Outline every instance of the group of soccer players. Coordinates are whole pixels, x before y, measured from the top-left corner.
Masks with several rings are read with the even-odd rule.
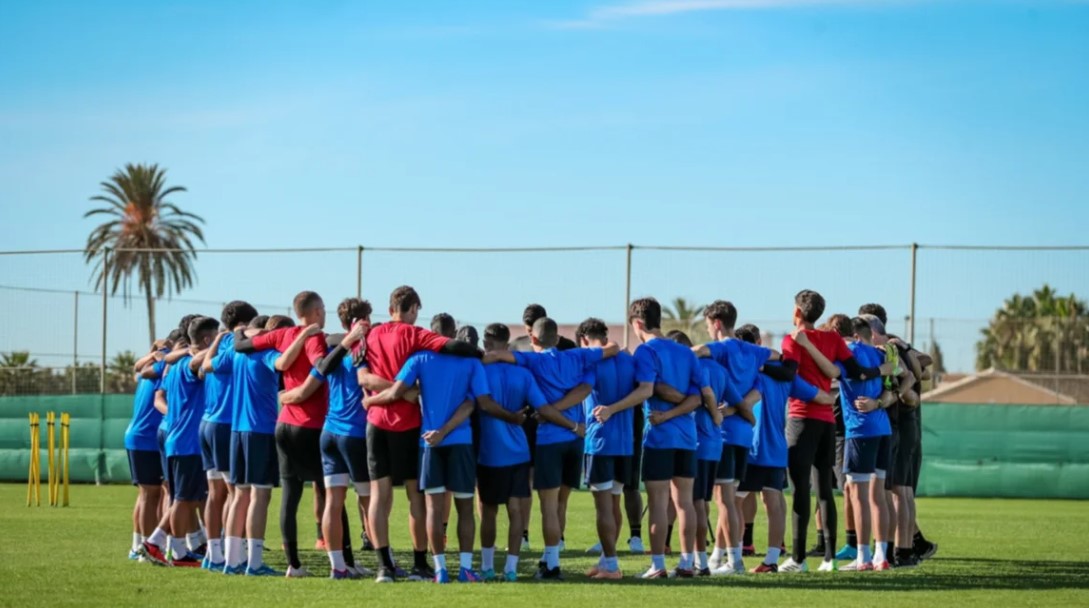
[[[329,555],[331,577],[448,581],[516,581],[521,550],[527,549],[535,490],[544,545],[535,578],[560,581],[569,494],[585,484],[593,495],[600,559],[586,575],[601,580],[621,579],[617,548],[626,511],[631,553],[644,553],[641,521],[649,519],[650,565],[643,579],[808,571],[807,555],[823,557],[819,570],[876,570],[914,566],[937,550],[918,530],[913,501],[920,467],[919,396],[931,360],[885,330],[885,309],[867,303],[856,318],[836,314],[818,328],[826,304],[817,292],[801,291],[794,300],[793,333],[784,338],[781,353],[765,347],[755,325],[737,326],[737,309],[721,299],[703,311],[711,342],[696,346],[683,331],[662,332],[662,307],[651,297],[631,302],[627,322],[640,344],[630,355],[611,340],[605,322],[591,317],[578,326],[574,342],[562,336],[541,305],[530,305],[523,314],[526,336],[512,340],[509,327],[496,323],[479,332],[443,313],[432,317],[431,331],[415,326],[422,302],[414,289],[403,285],[390,294],[388,322],[372,325],[370,303],[350,297],[336,307],[341,333],[325,335],[326,307],[318,293],[303,291],[293,301],[296,318],[262,316],[241,300],[225,305],[220,320],[191,314],[138,361],[134,415],[125,437],[137,497],[131,559],[245,576],[309,576],[298,555],[297,513],[305,484],[313,484],[320,542]],[[408,572],[396,563],[389,541],[389,521],[396,486],[405,487],[414,560]],[[275,485],[283,491],[279,521],[288,570],[282,574],[263,562],[268,505]],[[349,487],[356,490],[365,546],[378,556],[374,571],[355,563],[346,501]],[[747,571],[742,557],[755,554],[752,532],[757,492],[766,506],[768,543],[763,562]],[[837,521],[833,490],[837,482],[846,498],[848,544],[836,553]],[[509,523],[505,564],[496,569],[497,517],[504,506]],[[446,528],[452,509],[457,517],[458,566],[446,565]],[[793,550],[784,562],[787,503],[783,493],[788,477],[793,490]],[[818,548],[806,551],[813,485],[818,498]],[[681,552],[674,568],[665,563],[675,525]],[[474,565],[478,515],[481,564]]]

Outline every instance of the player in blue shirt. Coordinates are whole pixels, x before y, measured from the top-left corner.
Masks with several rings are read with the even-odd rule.
[[[681,534],[682,558],[673,575],[679,578],[694,577],[695,515],[692,498],[696,465],[697,438],[694,412],[700,405],[702,388],[707,385],[698,360],[691,350],[663,337],[661,331],[661,305],[652,298],[642,298],[631,303],[628,314],[629,323],[642,344],[634,351],[637,389],[622,401],[595,409],[595,417],[600,412],[616,413],[645,402],[647,428],[644,439],[642,474],[647,491],[652,550],[652,566],[641,578],[650,579],[671,577],[665,566],[664,556],[671,489]],[[676,403],[674,396],[684,396],[680,403]],[[670,395],[658,390],[672,389]]]
[[[620,501],[626,486],[633,485],[639,487],[632,458],[634,441],[633,409],[626,409],[610,416],[595,417],[594,410],[601,403],[615,403],[623,400],[636,390],[634,358],[624,350],[615,356],[599,362],[593,370],[593,393],[584,402],[586,425],[585,447],[587,484],[593,493],[597,517],[598,547],[601,553],[599,563],[587,573],[591,578],[601,580],[615,580],[623,577],[618,564],[616,547],[621,521]],[[601,319],[591,318],[580,324],[576,332],[576,341],[584,348],[607,348],[609,341],[607,325]]]
[[[567,503],[571,490],[580,487],[585,430],[585,424],[582,403],[590,394],[593,382],[592,371],[599,361],[616,355],[620,348],[613,343],[604,348],[578,348],[562,351],[557,349],[558,328],[554,320],[544,317],[534,323],[531,339],[534,352],[493,352],[485,356],[485,363],[505,362],[518,364],[532,373],[549,405],[539,408],[537,413],[541,421],[538,427],[534,473],[534,486],[538,492],[542,518],[542,530],[545,541],[545,551],[536,576],[540,580],[562,580],[559,554],[566,518]]]
[[[230,476],[229,470],[231,426],[234,402],[231,379],[231,363],[234,354],[232,333],[235,329],[244,328],[257,314],[256,308],[246,302],[236,300],[224,305],[220,319],[224,332],[217,336],[202,366],[204,375],[206,407],[200,426],[201,449],[203,466],[208,480],[208,499],[203,510],[204,524],[209,540],[205,566],[209,563],[220,564],[224,562],[222,541],[225,509],[233,489],[229,486]]]
[[[478,359],[421,351],[411,356],[398,374],[392,386],[364,400],[365,407],[379,406],[401,400],[411,387],[419,382],[422,420],[420,444],[422,448],[419,485],[426,498],[427,532],[435,566],[435,583],[446,583],[450,581],[445,559],[445,542],[443,522],[446,492],[452,493],[458,518],[459,564],[458,582],[478,582],[482,579],[472,568],[472,554],[475,537],[475,517],[473,503],[476,481],[476,462],[469,419],[477,402],[486,401],[493,411],[499,406],[492,401],[483,365]],[[455,332],[451,318],[449,323],[442,323],[442,335],[452,337]]]
[[[530,449],[523,425],[526,418],[531,412],[548,405],[532,374],[526,369],[507,363],[495,363],[484,367],[492,399],[501,409],[493,410],[482,408],[478,413],[480,434],[477,475],[481,506],[480,530],[483,580],[488,581],[497,579],[494,567],[497,516],[500,504],[506,506],[509,523],[507,542],[508,551],[502,579],[511,582],[516,580],[525,515],[522,511],[524,499],[530,498]],[[509,352],[510,330],[505,324],[491,324],[484,331],[485,353]]]
[[[167,364],[162,359],[171,350],[173,342],[168,339],[155,341],[150,352],[134,364],[137,381],[133,404],[133,416],[126,430],[124,439],[129,461],[132,483],[139,489],[133,515],[133,543],[128,559],[139,559],[144,541],[152,535],[158,521],[157,512],[162,496],[163,475],[159,457],[156,434],[164,416],[154,407],[154,395],[160,384],[162,373]]]

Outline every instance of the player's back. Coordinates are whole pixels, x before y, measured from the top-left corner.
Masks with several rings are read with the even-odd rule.
[[[422,414],[422,432],[438,430],[450,420],[460,405],[467,399],[475,399],[478,395],[471,388],[483,383],[485,394],[487,390],[486,380],[482,364],[476,359],[422,351],[411,356],[396,379],[412,384],[418,381],[420,386],[420,407]],[[470,423],[468,419],[444,439],[443,446],[471,442]]]
[[[663,338],[655,338],[639,346],[635,352],[637,382],[664,383],[685,395],[698,394],[702,374],[698,360],[690,349],[674,341]],[[644,438],[644,446],[654,449],[683,449],[690,450],[696,447],[697,441],[694,413],[690,413],[656,425],[649,425]],[[647,419],[655,411],[668,411],[676,405],[653,396],[645,402]]]
[[[204,378],[206,407],[203,419],[210,422],[231,424],[235,400],[233,393],[232,371],[234,355],[234,334],[228,333],[221,338],[216,352],[208,355],[212,360],[213,371],[206,373]]]
[[[789,399],[796,399],[808,402],[817,397],[818,389],[797,375],[790,381],[777,380],[764,373],[757,375],[757,388],[761,395],[761,400],[753,407],[753,414],[756,422],[753,428],[753,440],[750,452],[750,462],[754,465],[777,468],[786,467],[788,462],[788,451],[785,432]],[[780,362],[767,362],[764,367],[781,366]]]
[[[280,379],[275,369],[275,362],[279,355],[277,351],[260,351],[249,354],[235,353],[232,371],[233,394],[236,398],[234,411],[232,415],[232,430],[239,432],[254,432],[268,434],[274,433],[277,416],[278,394]]]
[[[153,371],[158,375],[154,378],[140,378],[137,382],[133,403],[133,415],[126,430],[125,437],[126,449],[153,451],[157,449],[156,430],[162,422],[163,416],[154,406],[155,393],[161,386],[161,375],[166,365],[163,361],[158,361],[153,364]]]
[[[698,452],[698,460],[716,460],[721,457],[724,431],[722,427],[716,425],[710,413],[702,404],[695,412],[697,430]],[[715,360],[709,359],[699,359],[700,366],[707,375],[707,380],[710,388],[715,397],[716,405],[725,401],[726,386],[729,380],[727,370]]]
[[[879,399],[884,389],[883,378],[879,377],[865,380],[847,378],[842,365],[837,363],[841,368],[840,393],[839,399],[846,435],[848,437],[868,437],[886,435],[891,433],[889,418],[885,409],[879,409],[869,412],[862,412],[855,405],[856,399],[862,398]],[[878,367],[884,363],[884,354],[878,349],[872,346],[855,340],[847,346],[861,366],[868,367]]]
[[[635,362],[633,356],[624,350],[615,356],[598,362],[593,371],[594,380],[593,391],[583,404],[585,420],[587,421],[585,443],[586,453],[610,456],[629,456],[633,453],[634,410],[630,408],[614,415],[603,425],[597,422],[593,415],[593,410],[596,406],[613,404],[625,398],[635,387]]]
[[[333,434],[366,438],[366,411],[362,406],[363,393],[358,381],[358,371],[363,362],[360,354],[346,353],[336,367],[329,372],[325,379],[329,387],[329,407],[325,422],[324,428]],[[317,375],[316,369],[312,374]]]
[[[169,456],[199,454],[199,424],[204,411],[205,400],[203,383],[198,376],[190,367],[192,359],[191,355],[186,355],[173,364],[168,373],[165,388],[169,418],[166,442],[166,451]]]
[[[528,442],[524,430],[521,425],[512,424],[492,416],[480,413],[479,420],[481,436],[478,460],[481,465],[492,467],[504,467],[528,462],[530,458]],[[484,366],[486,376],[492,399],[499,405],[508,411],[517,412],[528,406],[537,408],[547,404],[532,375],[528,370],[508,363],[498,363]]]

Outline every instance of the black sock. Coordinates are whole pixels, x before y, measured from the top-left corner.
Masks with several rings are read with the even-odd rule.
[[[814,548],[814,552],[815,551],[823,552],[825,548],[825,542],[823,532],[817,536],[817,543]]]
[[[342,548],[345,564],[351,568],[355,567],[354,555],[351,543],[351,534],[347,510],[341,509],[342,538]]]
[[[745,524],[745,527],[743,535],[743,546],[753,546],[753,532],[754,524],[750,522]]]
[[[667,533],[665,545],[668,547],[671,545],[671,541],[673,532],[674,525],[669,525],[667,529]]]
[[[528,529],[524,529],[523,532],[522,536],[523,540],[527,541],[528,543],[529,537],[529,533]]]
[[[914,558],[914,548],[901,548],[897,547],[895,551],[897,561],[909,561]]]
[[[391,549],[387,546],[376,549],[379,565],[392,571],[394,568]]]
[[[425,569],[428,567],[427,558],[427,551],[414,551],[414,565],[416,568]]]
[[[324,540],[322,527],[320,522],[319,521],[316,525],[317,535],[317,540],[322,541],[320,540]]]
[[[641,538],[641,524],[630,525],[630,538]]]
[[[446,535],[448,530],[448,522],[444,522],[443,525],[443,531],[444,535]]]
[[[858,545],[858,540],[856,531],[852,530],[846,530],[846,541],[848,546],[852,547],[857,549]]]

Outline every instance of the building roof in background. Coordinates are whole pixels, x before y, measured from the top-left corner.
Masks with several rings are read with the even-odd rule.
[[[1041,405],[1057,405],[1089,404],[1089,376],[1030,373],[1015,373],[992,369],[955,379],[952,374],[946,375],[940,386],[922,395],[923,401],[950,403],[979,403]]]

